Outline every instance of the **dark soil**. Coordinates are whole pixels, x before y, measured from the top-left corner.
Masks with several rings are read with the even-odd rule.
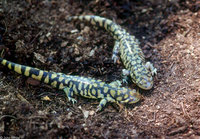
[[[104,30],[79,21],[67,23],[66,18],[72,15],[85,15],[90,14],[102,16],[115,21],[140,40],[143,51],[146,57],[147,61],[151,61],[158,70],[158,74],[154,78],[154,88],[149,91],[139,90],[144,97],[139,103],[124,107],[121,112],[116,104],[109,104],[102,112],[94,113],[99,101],[82,98],[76,96],[78,103],[74,105],[68,102],[64,93],[39,82],[10,71],[2,66],[0,68],[0,137],[41,138],[154,138],[200,138],[200,25],[200,2],[197,0],[137,0],[132,1],[126,0],[119,2],[112,0],[97,0],[91,1],[65,0],[53,1],[43,0],[39,1],[35,0],[2,0],[0,3],[0,47],[1,57],[14,62],[46,70],[101,79],[106,82],[111,82],[121,78],[121,71],[124,67],[120,60],[116,65],[111,59],[114,42],[113,38]],[[128,87],[135,88],[131,83]]]

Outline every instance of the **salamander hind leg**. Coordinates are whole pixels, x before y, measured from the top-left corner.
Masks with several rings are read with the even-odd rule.
[[[121,87],[122,85],[121,81],[117,80],[115,81],[114,81],[108,84],[111,86],[116,87]]]
[[[66,87],[66,88],[63,89],[63,90],[66,94],[69,101],[73,103],[73,104],[77,102],[76,99],[72,98],[73,94],[73,89],[71,88]]]
[[[103,98],[100,102],[100,104],[99,104],[97,109],[96,112],[101,111],[105,106],[108,102],[115,102],[115,100],[114,99],[110,97],[105,97],[107,98]]]
[[[122,71],[122,75],[125,76],[129,76],[130,75],[130,71],[126,69],[123,69]]]
[[[113,60],[115,64],[119,58],[119,41],[115,41],[115,44],[113,50],[112,60]]]
[[[128,78],[129,80],[128,76],[130,76],[130,71],[126,69],[123,69],[122,72],[122,78],[123,76],[122,82],[128,84]]]
[[[145,65],[148,70],[149,68],[150,73],[151,71],[152,76],[156,75],[157,74],[157,70],[153,65],[153,64],[149,62],[148,61]]]

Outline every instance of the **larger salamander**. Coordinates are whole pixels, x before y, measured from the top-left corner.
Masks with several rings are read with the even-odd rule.
[[[0,58],[0,62],[1,64],[18,73],[35,79],[50,85],[55,88],[62,90],[66,93],[68,99],[73,103],[77,102],[76,101],[73,97],[74,94],[82,96],[88,98],[96,99],[100,99],[100,103],[98,106],[97,111],[99,111],[105,106],[107,102],[126,103],[130,104],[135,103],[139,101],[141,96],[140,95],[136,90],[128,89],[130,88],[121,87],[120,83],[114,82],[108,84],[100,80],[95,80],[95,79],[77,76],[68,75],[61,73],[49,72],[35,68],[14,63],[4,59]]]

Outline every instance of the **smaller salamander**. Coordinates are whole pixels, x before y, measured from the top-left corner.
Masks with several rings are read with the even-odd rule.
[[[35,79],[50,85],[55,88],[62,90],[66,93],[68,100],[72,102],[73,104],[77,102],[76,101],[73,97],[74,94],[93,99],[101,99],[97,109],[97,111],[100,111],[105,106],[107,102],[124,103],[131,104],[135,103],[139,101],[141,97],[139,93],[135,90],[134,89],[132,90],[128,88],[123,87],[122,88],[120,83],[118,82],[113,82],[109,84],[106,83],[100,80],[97,80],[90,78],[76,76],[68,75],[61,73],[49,72],[35,68],[14,63],[4,59],[0,58],[0,62],[1,64],[18,73]]]
[[[115,41],[115,45],[114,45],[112,58],[116,64],[117,59],[119,59],[118,55],[120,55],[120,57],[125,67],[122,72],[124,76],[130,76],[132,80],[133,84],[134,83],[141,88],[145,90],[150,90],[153,86],[153,75],[157,74],[157,69],[152,66],[154,65],[149,62],[146,62],[145,59],[144,55],[140,47],[139,46],[139,42],[135,37],[135,36],[129,34],[126,30],[122,28],[117,24],[111,20],[103,17],[92,15],[85,15],[81,16],[71,16],[67,18],[67,22],[74,20],[86,21],[98,27],[101,27],[105,29],[114,37]]]

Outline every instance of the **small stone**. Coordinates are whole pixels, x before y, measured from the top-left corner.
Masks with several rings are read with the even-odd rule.
[[[77,33],[79,31],[76,29],[72,30],[71,31],[72,35],[73,33]]]
[[[63,47],[67,46],[68,42],[69,41],[65,41],[61,43],[61,47]]]

